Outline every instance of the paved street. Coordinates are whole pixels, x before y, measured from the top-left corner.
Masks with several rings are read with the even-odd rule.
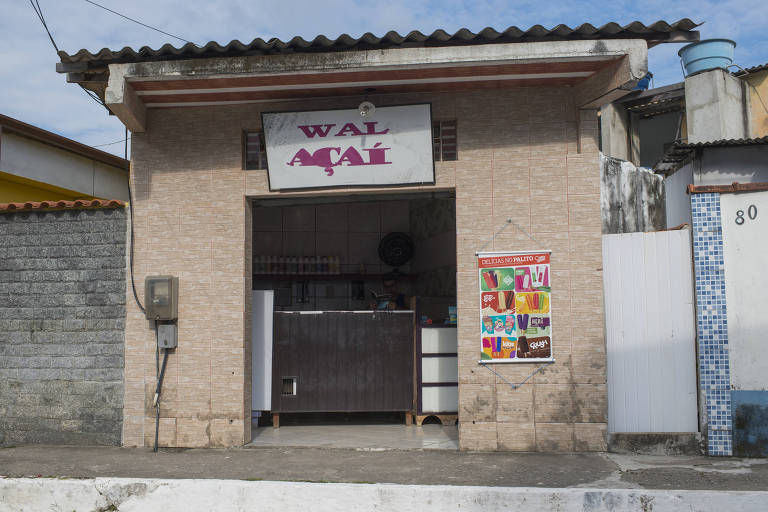
[[[611,454],[476,453],[441,450],[410,451],[301,448],[202,449],[162,450],[156,454],[146,448],[24,446],[0,450],[0,475],[10,477],[28,476],[85,478],[108,477],[133,478],[263,480],[283,481],[411,484],[556,488],[577,487],[623,489],[674,489],[747,491],[768,489],[768,459],[750,459],[672,456],[634,456]]]

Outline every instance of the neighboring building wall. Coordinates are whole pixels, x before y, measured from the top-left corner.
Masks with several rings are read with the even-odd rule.
[[[706,147],[697,149],[695,158],[664,179],[667,228],[691,222],[690,199],[687,193],[687,185],[729,185],[734,182],[743,183],[761,183],[768,182],[768,145],[746,145],[730,147]]]
[[[517,89],[501,91],[370,97],[376,105],[432,102],[433,118],[458,120],[459,161],[436,163],[436,185],[368,189],[378,193],[456,189],[457,271],[460,401],[459,421],[461,449],[543,451],[605,450],[606,446],[606,365],[602,298],[600,188],[596,112],[576,110],[570,89]],[[148,131],[132,135],[136,236],[136,279],[140,284],[148,274],[172,274],[180,277],[179,346],[169,359],[162,400],[160,444],[178,446],[233,446],[250,442],[250,342],[251,206],[246,197],[324,196],[363,193],[364,188],[282,193],[269,193],[266,171],[242,171],[241,130],[259,128],[261,109],[276,111],[357,107],[360,97],[297,102],[148,110]],[[517,390],[478,364],[480,320],[476,250],[552,249],[553,312],[555,364],[542,371]],[[126,390],[123,441],[127,446],[150,445],[154,435],[154,415],[151,405],[155,374],[153,329],[129,296],[126,330]],[[536,368],[530,364],[495,365],[494,369],[510,382],[520,382]],[[536,241],[512,226],[492,238],[509,218],[533,235]]]
[[[603,154],[613,158],[630,161],[639,154],[639,147],[632,148],[630,143],[638,140],[630,141],[630,115],[623,104],[617,102],[603,106],[600,110],[600,134],[601,140],[600,149]]]
[[[690,198],[687,191],[688,185],[693,184],[693,165],[688,163],[664,179],[664,187],[666,226],[668,228],[674,227],[684,223],[691,225],[692,221],[691,214],[691,207]]]
[[[38,141],[11,133],[6,132],[2,134],[2,152],[0,152],[0,171],[20,177],[68,190],[73,197],[94,197],[108,199],[127,200],[127,175],[126,171]],[[61,200],[63,195],[55,193],[43,198],[47,200]],[[10,202],[20,202],[34,199],[23,197],[6,200]]]
[[[723,69],[715,69],[686,77],[685,82],[685,93],[688,139],[688,143],[710,142],[725,139],[750,138],[749,113],[745,99],[746,84]]]
[[[113,209],[0,213],[0,371],[0,445],[27,443],[62,444],[119,444],[121,438],[123,403],[123,358],[125,303],[125,250],[126,212],[121,208]]]
[[[611,234],[660,230],[665,228],[665,208],[663,178],[648,169],[635,167],[632,163],[600,155],[602,227],[602,234]]]
[[[731,377],[731,394],[733,405],[734,455],[768,457],[768,426],[765,422],[768,417],[768,352],[765,348],[765,334],[768,330],[768,322],[765,312],[768,307],[768,274],[764,270],[768,245],[765,235],[768,230],[768,191],[733,194],[721,194],[720,199],[723,235],[729,354]]]
[[[76,193],[69,190],[20,177],[0,171],[0,203],[27,202],[37,202],[55,200],[74,200],[82,198],[82,194]]]
[[[733,389],[754,390],[768,390],[768,352],[765,348],[765,334],[768,330],[768,320],[764,314],[768,305],[768,272],[764,271],[768,249],[768,240],[765,235],[768,231],[768,191],[736,194],[722,194],[720,198],[722,220],[725,267],[726,295],[728,306],[728,321],[731,367],[732,371],[731,382]]]
[[[768,136],[768,69],[762,71],[756,72],[741,78],[748,84],[751,121],[751,137],[758,138]]]
[[[700,149],[697,154],[698,159],[695,166],[694,185],[729,185],[734,182],[745,183],[768,182],[768,145],[753,145],[749,146],[723,147],[709,147]]]

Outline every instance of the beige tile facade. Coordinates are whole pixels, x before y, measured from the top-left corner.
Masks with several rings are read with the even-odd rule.
[[[391,191],[452,189],[456,191],[460,448],[473,450],[564,451],[605,449],[607,407],[601,276],[600,199],[596,112],[576,110],[569,89],[516,89],[499,91],[372,97],[377,105],[433,102],[433,119],[458,121],[459,161],[437,163],[435,186],[398,188]],[[135,216],[135,278],[141,299],[146,274],[175,274],[180,278],[179,347],[169,359],[161,407],[160,445],[167,446],[239,446],[250,441],[250,310],[251,212],[248,197],[286,196],[268,191],[266,171],[242,171],[241,130],[259,128],[261,109],[274,111],[357,107],[361,97],[344,99],[149,110],[147,132],[132,135],[132,151]],[[506,382],[522,382],[537,366],[533,364],[494,365],[502,379],[479,365],[479,297],[475,251],[552,249],[554,363],[516,390]],[[152,326],[137,309],[129,287],[126,329],[126,383],[123,442],[127,446],[150,445],[154,439],[155,340]],[[365,193],[365,189],[293,193],[297,196]],[[509,218],[515,222],[492,239]]]

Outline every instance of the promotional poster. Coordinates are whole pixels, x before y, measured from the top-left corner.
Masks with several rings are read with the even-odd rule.
[[[529,252],[498,252],[478,254],[481,322],[481,362],[524,362],[549,361],[553,359],[552,348],[550,251]]]

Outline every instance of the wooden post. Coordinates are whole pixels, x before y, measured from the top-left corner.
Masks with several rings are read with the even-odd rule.
[[[272,418],[273,428],[279,428],[279,417],[280,417],[279,413],[272,413]]]

